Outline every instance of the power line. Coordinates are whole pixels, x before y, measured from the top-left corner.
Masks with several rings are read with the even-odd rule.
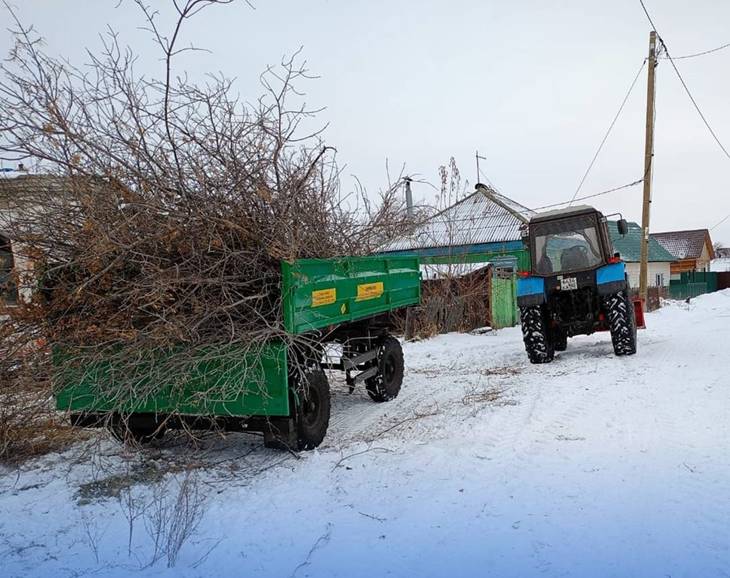
[[[722,143],[713,129],[710,125],[690,91],[685,81],[679,71],[673,59],[667,50],[666,54],[673,68],[692,103],[703,122],[715,141],[728,159],[730,159],[730,154]]]
[[[713,53],[724,49],[730,47],[730,43],[728,43],[712,49],[697,53],[672,57],[676,60],[692,58],[701,56]]]
[[[479,175],[482,177],[484,177],[487,182],[491,187],[492,189],[497,190],[497,189],[490,179],[489,178],[480,167],[479,171]]]
[[[618,187],[607,190],[597,193],[576,198],[575,197],[569,201],[562,202],[539,207],[532,209],[535,211],[564,205],[571,204],[575,201],[579,201],[604,195],[624,189],[632,187],[642,183],[644,179],[642,178]]]
[[[570,204],[576,201],[580,201],[600,196],[635,186],[644,182],[652,168],[653,164],[653,155],[642,178],[620,186],[600,192],[576,198],[574,197],[569,201],[560,202],[536,208],[531,210],[537,211],[542,209],[555,207]]]
[[[618,110],[606,132],[595,153],[578,186],[569,204],[573,202],[580,191],[587,177],[594,165],[613,128],[624,108],[631,94],[646,63],[646,59],[644,59],[631,84]]]
[[[683,87],[703,122],[715,141],[729,160],[730,154],[708,122],[678,69],[674,60],[670,54],[666,44],[657,30],[651,17],[645,5],[643,0],[639,0],[642,8],[652,28],[656,33],[664,49],[666,56],[678,77]]]
[[[710,228],[711,231],[723,223],[730,218],[730,214],[729,214],[726,216],[720,221]]]
[[[655,25],[643,1],[644,0],[639,0],[639,1],[644,12],[652,28],[657,34],[661,43],[664,44],[663,40],[659,34]]]

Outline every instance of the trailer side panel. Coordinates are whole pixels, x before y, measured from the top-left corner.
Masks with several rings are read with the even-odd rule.
[[[378,315],[420,302],[420,271],[418,258],[413,256],[380,256],[335,258],[331,259],[304,259],[282,264],[282,292],[285,327],[290,333],[297,334]]]

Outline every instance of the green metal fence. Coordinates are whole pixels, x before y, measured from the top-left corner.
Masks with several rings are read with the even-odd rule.
[[[680,279],[670,281],[669,294],[670,299],[682,299],[693,298],[703,294],[713,292],[718,290],[718,273],[714,272],[686,272],[681,274]]]

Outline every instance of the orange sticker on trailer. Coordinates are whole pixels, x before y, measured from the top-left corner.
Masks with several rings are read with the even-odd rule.
[[[357,285],[357,294],[356,301],[360,301],[378,298],[382,296],[384,292],[384,286],[383,281]]]
[[[336,288],[331,288],[329,289],[318,290],[316,291],[312,291],[312,307],[317,307],[331,304],[336,302]]]

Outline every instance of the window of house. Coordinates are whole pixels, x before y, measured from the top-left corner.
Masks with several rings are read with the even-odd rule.
[[[664,284],[664,277],[663,273],[659,273],[661,274],[656,274],[655,285],[657,287],[662,287]]]
[[[16,305],[18,301],[18,293],[16,285],[12,275],[14,266],[14,260],[12,251],[10,241],[0,235],[0,304],[11,305]]]

